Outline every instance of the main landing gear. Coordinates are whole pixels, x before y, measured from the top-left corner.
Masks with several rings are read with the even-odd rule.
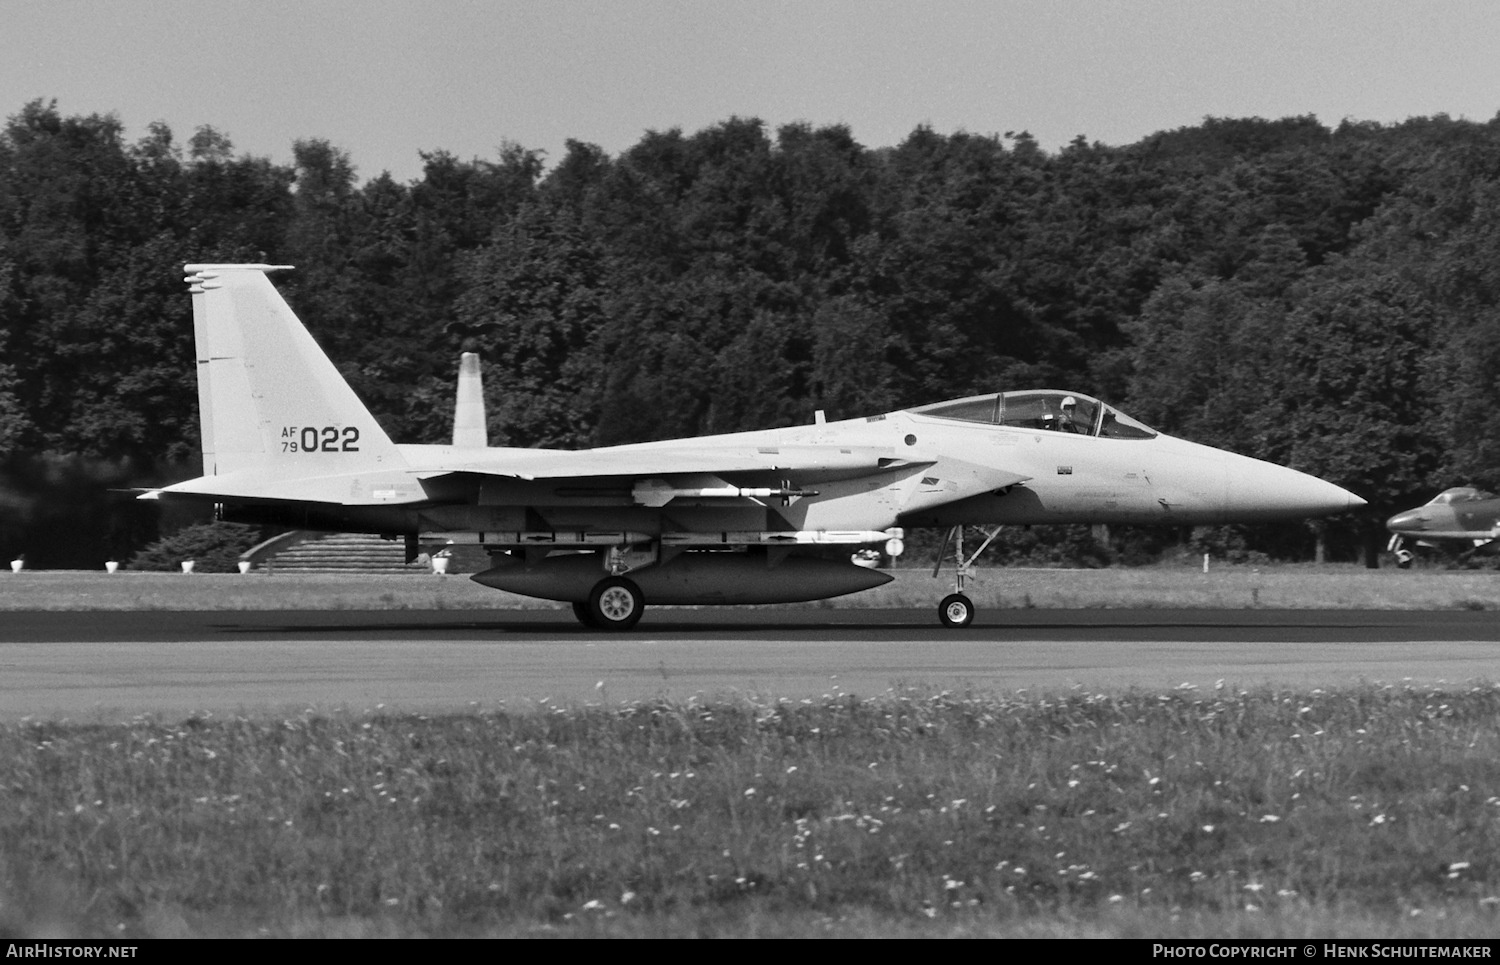
[[[972,601],[964,592],[966,581],[974,575],[974,562],[999,534],[1003,527],[995,526],[972,556],[965,558],[963,541],[964,527],[958,524],[947,534],[934,569],[934,579],[939,575],[950,544],[954,547],[955,571],[955,592],[943,598],[938,608],[939,621],[946,627],[953,628],[966,627],[972,623],[976,610]]]
[[[642,593],[634,582],[626,578],[612,576],[599,581],[592,589],[586,603],[573,603],[573,612],[580,622],[593,629],[623,631],[634,627],[643,614],[645,605]]]

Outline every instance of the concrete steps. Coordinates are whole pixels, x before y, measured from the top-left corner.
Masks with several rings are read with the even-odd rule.
[[[404,542],[387,540],[373,535],[349,534],[312,535],[284,549],[269,555],[258,562],[276,572],[354,572],[413,573],[432,572],[428,562],[406,564]]]

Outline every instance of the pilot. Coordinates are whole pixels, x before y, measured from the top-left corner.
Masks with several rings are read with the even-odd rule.
[[[1080,433],[1084,431],[1077,417],[1077,400],[1072,395],[1064,397],[1061,403],[1062,414],[1056,425],[1057,431]]]

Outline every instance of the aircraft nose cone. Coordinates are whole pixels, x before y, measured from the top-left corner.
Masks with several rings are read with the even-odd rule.
[[[1401,512],[1389,518],[1386,523],[1387,529],[1394,532],[1413,531],[1420,531],[1425,521],[1421,510],[1414,509]]]
[[[1320,517],[1357,509],[1367,505],[1366,500],[1332,483],[1299,471],[1246,457],[1229,460],[1227,471],[1226,499],[1231,515],[1250,516],[1266,519]]]

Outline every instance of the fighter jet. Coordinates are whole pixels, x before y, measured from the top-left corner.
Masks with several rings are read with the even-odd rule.
[[[979,554],[962,551],[965,526],[989,525],[987,544],[1003,526],[1055,523],[1196,524],[1317,517],[1360,507],[1364,500],[1335,485],[1290,469],[1168,436],[1085,394],[1055,390],[1006,391],[840,421],[815,420],[800,426],[581,450],[487,447],[482,429],[466,426],[451,445],[396,445],[377,423],[266,276],[290,266],[196,263],[185,268],[192,295],[204,474],[141,497],[212,503],[220,520],[329,531],[374,533],[405,540],[410,556],[421,541],[478,544],[493,564],[472,579],[500,590],[570,603],[582,624],[618,631],[634,626],[648,604],[762,604],[822,599],[882,585],[890,574],[851,563],[851,554],[873,546],[897,556],[907,526],[948,526],[956,564],[955,590],[938,607],[947,626],[967,626],[976,612],[963,587]]]
[[[1415,555],[1406,545],[1407,539],[1417,546],[1466,555],[1489,544],[1500,536],[1500,498],[1493,493],[1472,487],[1456,487],[1444,491],[1423,506],[1396,514],[1387,521],[1387,528],[1393,533],[1388,548],[1396,556],[1398,568],[1409,568]]]

